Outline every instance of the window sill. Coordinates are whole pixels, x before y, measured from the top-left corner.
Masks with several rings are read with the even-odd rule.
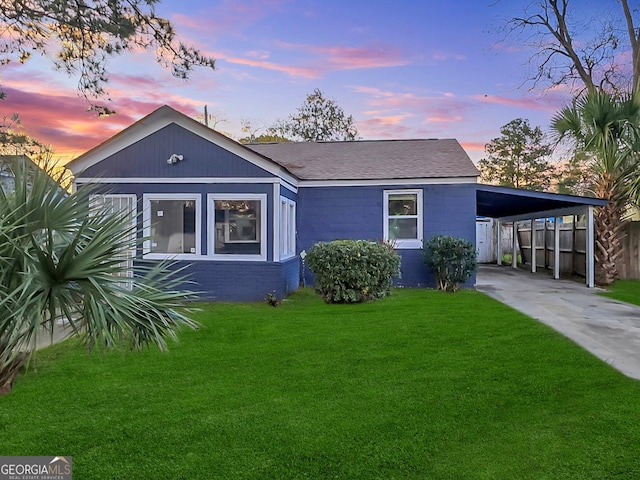
[[[414,239],[409,239],[399,240],[395,240],[390,242],[394,247],[394,248],[398,250],[407,249],[422,249],[423,245],[422,240]]]

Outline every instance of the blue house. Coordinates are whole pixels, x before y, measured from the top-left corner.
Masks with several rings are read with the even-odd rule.
[[[392,241],[402,258],[402,276],[396,282],[406,287],[433,286],[433,278],[421,259],[422,240],[441,233],[475,241],[476,214],[488,215],[496,197],[504,201],[504,192],[478,191],[477,170],[457,140],[390,140],[372,141],[258,144],[242,145],[165,105],[70,163],[77,189],[89,183],[104,187],[102,199],[117,208],[135,208],[140,234],[146,238],[141,255],[149,259],[172,259],[179,265],[186,265],[203,298],[214,300],[259,300],[274,291],[279,298],[297,289],[303,276],[310,277],[301,264],[300,253],[319,241],[350,238]],[[485,212],[478,212],[478,194],[481,198]]]

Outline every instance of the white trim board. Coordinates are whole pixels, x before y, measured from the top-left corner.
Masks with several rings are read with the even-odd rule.
[[[387,186],[391,187],[396,186],[418,185],[455,184],[477,184],[477,177],[442,177],[440,178],[418,178],[396,179],[376,179],[354,180],[301,180],[298,184],[299,187],[346,187],[369,186]]]
[[[279,178],[269,177],[108,177],[100,178],[80,177],[74,180],[76,184],[90,184],[94,183],[105,184],[266,184],[264,185],[272,184],[281,185],[294,193],[298,193],[298,188]]]

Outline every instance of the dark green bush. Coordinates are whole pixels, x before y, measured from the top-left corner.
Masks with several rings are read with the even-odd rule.
[[[469,279],[477,267],[476,252],[472,243],[464,239],[448,236],[434,236],[425,243],[424,256],[424,260],[436,279],[438,289],[453,292],[457,291],[459,284],[464,282]]]
[[[366,301],[384,297],[390,293],[392,278],[399,275],[400,258],[391,245],[363,240],[337,240],[330,242],[321,242],[314,245],[309,251],[305,260],[310,269],[315,275],[315,289],[322,297],[326,303],[353,303]]]

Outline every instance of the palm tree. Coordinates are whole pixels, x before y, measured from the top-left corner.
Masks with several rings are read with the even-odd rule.
[[[91,201],[91,192],[85,189],[70,194],[61,187],[61,177],[56,179],[21,156],[11,167],[14,178],[10,185],[0,183],[0,394],[9,391],[16,373],[30,358],[40,335],[52,335],[57,321],[63,319],[69,322],[72,332],[80,336],[89,350],[95,347],[111,348],[126,344],[135,349],[153,343],[165,350],[167,337],[174,337],[181,326],[196,327],[195,323],[186,316],[183,300],[193,296],[180,288],[185,279],[182,273],[166,264],[145,264],[140,260],[135,262],[132,277],[129,272],[130,265],[122,261],[123,255],[139,246],[129,212],[112,213]]]
[[[638,203],[638,189],[634,185],[639,167],[640,137],[640,98],[639,94],[623,95],[616,95],[597,89],[591,89],[576,99],[573,104],[562,109],[552,120],[552,128],[559,134],[560,138],[571,138],[579,151],[585,153],[590,159],[590,170],[593,176],[592,193],[597,197],[607,199],[609,204],[596,210],[594,218],[595,236],[595,279],[598,284],[609,285],[618,277],[616,261],[622,254],[621,236],[625,221],[625,215],[629,206]]]

